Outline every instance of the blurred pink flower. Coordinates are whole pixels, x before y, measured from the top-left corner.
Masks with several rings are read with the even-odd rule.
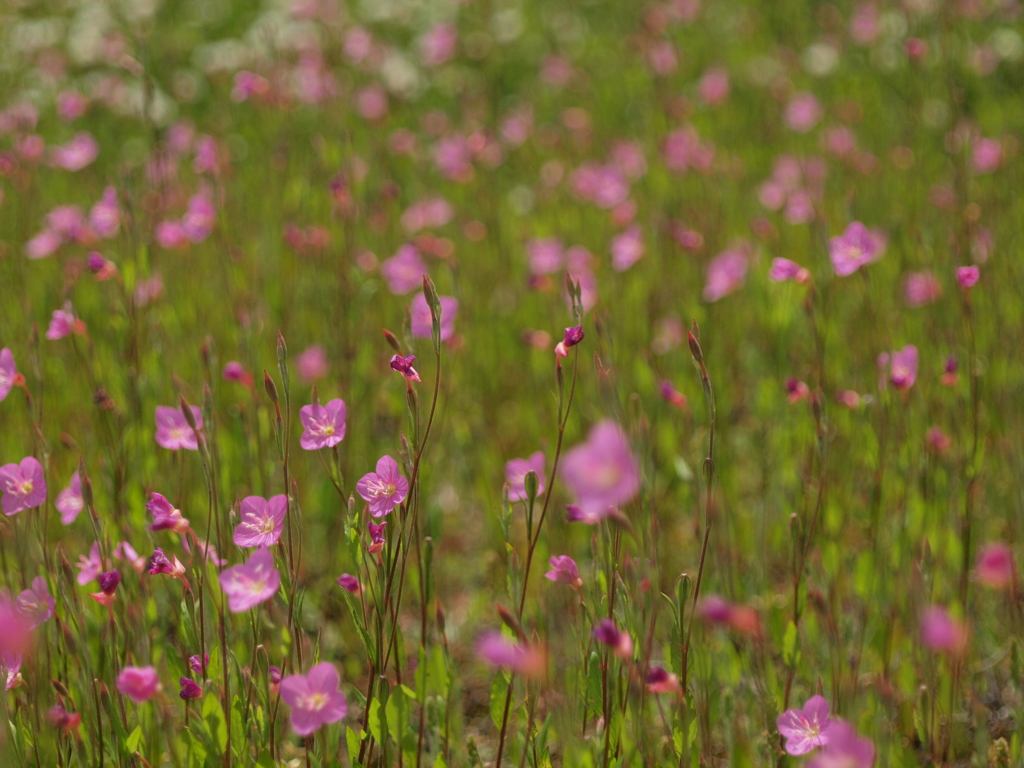
[[[12,463],[0,466],[0,490],[3,494],[0,500],[0,508],[5,516],[11,516],[21,511],[41,506],[47,498],[47,490],[42,465],[35,457],[27,456],[18,464]]]
[[[702,143],[695,129],[688,125],[671,133],[666,136],[662,149],[665,165],[670,171],[684,172],[692,169],[703,173],[710,172],[715,156],[715,149],[713,145]]]
[[[698,85],[698,95],[707,106],[716,106],[724,102],[730,96],[730,84],[727,72],[723,67],[713,67],[703,74]]]
[[[564,264],[564,254],[561,242],[556,238],[545,238],[541,239],[533,239],[527,243],[530,270],[533,275],[543,275],[556,273],[562,269]]]
[[[406,498],[409,489],[408,482],[399,472],[399,465],[389,454],[380,458],[376,465],[376,471],[365,474],[356,484],[357,493],[369,503],[370,513],[373,517],[382,517],[388,514]]]
[[[356,109],[360,116],[369,121],[377,121],[382,119],[386,116],[388,109],[388,102],[387,95],[383,88],[378,85],[370,85],[359,90],[355,95]]]
[[[850,223],[841,236],[830,238],[830,256],[836,275],[841,276],[847,276],[854,273],[862,266],[877,260],[882,256],[885,246],[884,238],[878,233],[870,230],[861,223],[856,221]]]
[[[621,140],[613,144],[610,154],[610,160],[629,180],[636,180],[643,177],[647,171],[647,163],[642,146],[638,142]]]
[[[659,666],[655,666],[648,671],[646,678],[647,690],[652,693],[662,693],[679,692],[681,688],[678,676]]]
[[[956,270],[956,278],[959,285],[963,288],[968,289],[974,286],[978,281],[980,277],[980,272],[979,267],[975,265],[959,267]]]
[[[154,696],[161,689],[158,674],[153,666],[142,667],[125,666],[117,678],[117,690],[132,699],[137,704],[145,702]]]
[[[433,26],[419,41],[419,48],[420,58],[426,66],[436,67],[448,61],[454,56],[458,38],[457,30],[452,23],[442,22]]]
[[[829,743],[831,728],[833,724],[829,717],[829,704],[822,696],[815,696],[808,700],[802,709],[791,709],[778,716],[777,724],[780,734],[786,738],[785,751],[791,755],[803,755],[815,748]]]
[[[189,450],[198,450],[198,443],[195,433],[189,425],[180,409],[169,406],[156,406],[155,415],[156,428],[155,439],[158,445],[169,450],[179,450],[183,448]],[[201,431],[204,425],[200,409],[195,406],[189,406],[196,424],[197,430]]]
[[[64,120],[70,122],[84,115],[88,107],[89,103],[89,99],[77,91],[69,90],[59,93],[56,100],[57,113]]]
[[[308,347],[296,357],[296,367],[300,378],[304,383],[309,384],[327,376],[329,372],[329,365],[324,348],[317,343]]]
[[[189,239],[181,222],[174,220],[160,222],[156,225],[154,233],[157,243],[162,247],[166,249],[182,249],[188,246]]]
[[[524,644],[517,644],[497,631],[485,632],[479,639],[476,648],[477,656],[492,666],[506,668],[529,677],[536,677],[542,674],[547,664],[546,653],[540,648]]]
[[[888,380],[895,388],[902,391],[909,390],[915,383],[918,370],[918,351],[915,345],[910,344],[899,350],[893,352],[891,356],[887,353],[882,353],[878,359],[879,368],[884,372],[888,369]]]
[[[411,244],[404,244],[398,250],[394,256],[380,263],[380,270],[382,275],[388,283],[389,289],[394,295],[403,295],[422,287],[423,277],[427,272],[427,268],[415,246]]]
[[[60,234],[50,229],[45,229],[26,242],[25,247],[25,253],[28,258],[33,260],[47,257],[53,254],[60,246],[64,241]]]
[[[90,210],[89,217],[89,224],[97,236],[101,238],[109,238],[115,235],[119,228],[121,216],[116,188],[108,185],[104,190],[102,197]]]
[[[788,259],[779,257],[773,259],[769,273],[769,279],[774,282],[793,281],[799,284],[806,284],[810,279],[810,274],[807,269]]]
[[[877,7],[871,2],[863,2],[856,7],[850,19],[850,35],[854,42],[862,46],[867,46],[875,42],[881,34],[880,16]]]
[[[181,221],[181,230],[187,239],[194,243],[202,242],[211,234],[216,218],[216,214],[209,191],[204,188],[191,197],[188,202],[187,209]]]
[[[538,483],[537,492],[538,498],[544,491],[545,487],[544,483],[545,457],[543,451],[537,451],[525,459],[512,459],[505,464],[505,473],[506,481],[509,486],[509,497],[514,501],[527,501],[527,495],[525,487],[525,479],[527,474],[532,471],[536,474]]]
[[[473,172],[471,152],[466,140],[462,135],[454,134],[440,139],[435,146],[433,156],[436,167],[445,178],[457,181],[466,181],[471,177]]]
[[[185,568],[175,555],[168,557],[162,548],[155,548],[153,553],[150,557],[147,562],[148,571],[149,575],[168,575],[175,579],[180,579],[184,580]]]
[[[227,596],[229,609],[234,613],[244,612],[272,598],[280,586],[280,574],[274,564],[274,558],[269,549],[261,548],[254,553],[244,565],[236,565],[221,572],[220,577],[221,588]]]
[[[201,696],[203,691],[202,687],[188,677],[182,677],[179,679],[180,687],[179,696],[182,700],[187,701]]]
[[[975,573],[978,581],[987,586],[998,589],[1002,589],[1011,585],[1015,579],[1015,568],[1013,555],[1009,547],[1001,542],[996,542],[982,547],[978,550],[975,563]]]
[[[409,308],[410,316],[410,328],[412,337],[430,339],[432,335],[432,320],[429,305],[421,292],[413,297]],[[455,318],[458,312],[459,303],[454,297],[446,296],[440,296],[441,318],[440,341],[448,341],[454,333],[454,326]]]
[[[91,164],[99,154],[99,145],[89,132],[79,132],[69,142],[63,145],[54,147],[51,151],[51,158],[53,165],[69,171],[76,172]]]
[[[113,552],[113,556],[118,559],[123,560],[131,566],[136,572],[140,574],[146,569],[147,563],[147,558],[138,554],[134,548],[127,542],[123,541],[118,543]]]
[[[316,450],[335,446],[343,440],[346,434],[346,426],[347,408],[344,401],[336,398],[323,405],[314,403],[300,408],[300,420],[304,428],[304,432],[300,439],[300,446],[306,450]]]
[[[854,729],[846,722],[838,718],[833,720],[828,732],[828,743],[807,763],[806,768],[872,768],[875,764],[875,751],[873,743],[867,739],[859,737]]]
[[[234,530],[233,541],[238,547],[269,547],[277,544],[281,536],[288,505],[287,496],[281,494],[268,499],[257,496],[249,496],[243,499],[240,505],[240,523]]]
[[[638,224],[634,224],[614,238],[611,245],[612,261],[612,266],[615,271],[622,272],[634,265],[644,255],[645,249],[642,231]]]
[[[628,438],[617,423],[607,420],[598,423],[591,429],[586,442],[571,449],[564,456],[561,471],[562,479],[574,494],[577,506],[583,514],[602,518],[608,515],[611,510],[632,500],[640,489],[640,468],[630,446]]]
[[[706,282],[703,291],[703,298],[709,302],[715,302],[740,288],[744,283],[748,267],[748,260],[747,249],[742,247],[727,250],[714,257],[708,264],[706,272]]]
[[[790,129],[799,133],[809,132],[822,119],[823,111],[820,103],[814,95],[808,92],[796,93],[786,106],[784,113],[784,119],[786,124]]]
[[[979,138],[974,145],[971,156],[971,169],[978,174],[984,174],[994,172],[1001,165],[1003,158],[1002,146],[999,140],[987,138]]]
[[[933,650],[940,651],[954,655],[958,655],[967,649],[968,637],[968,631],[964,624],[952,618],[944,608],[937,606],[931,606],[923,612],[921,618],[921,638],[924,645]]]
[[[344,573],[336,581],[343,589],[353,594],[359,594],[361,590],[361,586],[357,577],[350,574]]]
[[[592,634],[595,640],[601,644],[609,646],[615,655],[625,660],[632,660],[634,648],[632,639],[628,632],[619,630],[612,619],[605,618],[600,620],[594,628]]]
[[[578,567],[575,561],[570,556],[554,556],[550,558],[549,564],[552,569],[546,573],[545,577],[554,582],[568,585],[576,589],[582,588],[583,582],[580,577]]]
[[[0,403],[6,398],[14,385],[18,382],[18,374],[12,352],[9,348],[3,347],[0,351]]]
[[[183,535],[189,531],[189,521],[183,517],[180,510],[176,508],[160,493],[152,492],[145,508],[151,515],[153,520],[152,524],[148,526],[148,530],[155,531],[169,530]]]
[[[75,565],[80,571],[76,579],[78,584],[83,586],[96,579],[96,578],[102,570],[102,563],[100,553],[99,543],[95,541],[89,552],[88,556],[79,556],[79,562]]]
[[[309,736],[324,725],[334,723],[343,719],[347,713],[347,703],[345,695],[339,690],[340,679],[335,666],[327,661],[313,666],[306,675],[291,675],[283,678],[280,683],[280,695],[285,704],[292,709],[290,720],[293,731],[300,736]]]
[[[913,309],[932,303],[940,297],[942,292],[941,284],[930,270],[925,270],[920,272],[911,272],[906,275],[904,281],[904,294],[906,304]]]
[[[25,622],[29,630],[34,629],[53,616],[55,609],[55,602],[53,597],[50,593],[45,578],[38,576],[33,579],[30,588],[21,592],[17,599],[17,610]]]
[[[270,82],[264,77],[252,72],[243,70],[235,74],[231,96],[232,100],[236,102],[243,102],[255,97],[262,97],[268,95],[271,89]]]

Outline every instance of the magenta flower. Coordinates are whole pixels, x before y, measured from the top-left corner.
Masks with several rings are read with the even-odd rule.
[[[748,267],[748,256],[745,248],[737,248],[724,251],[711,260],[707,266],[705,286],[703,290],[703,296],[706,301],[711,302],[717,301],[741,287],[744,283]]]
[[[546,573],[545,577],[554,582],[565,584],[577,589],[583,586],[583,582],[579,574],[578,567],[575,561],[570,556],[552,556],[549,562],[552,570]]]
[[[788,259],[777,257],[773,259],[769,273],[769,279],[774,282],[793,281],[799,284],[806,284],[810,279],[810,274],[807,269]]]
[[[287,510],[287,495],[277,495],[268,500],[257,496],[249,496],[242,500],[240,507],[241,522],[234,531],[233,540],[236,545],[242,547],[269,547],[275,545],[280,539]]]
[[[117,588],[123,579],[121,575],[116,569],[111,571],[99,574],[97,580],[101,591],[97,593],[91,593],[90,596],[99,603],[108,607],[113,604],[114,599]]]
[[[543,673],[546,663],[546,655],[542,649],[524,644],[520,645],[503,636],[500,631],[490,631],[482,635],[478,641],[476,651],[478,657],[493,666],[507,668],[524,675],[536,677]]]
[[[206,667],[209,663],[209,654],[204,653],[201,662],[199,654],[191,655],[188,660],[189,668],[198,675],[204,675]]]
[[[681,690],[680,682],[678,676],[669,672],[661,666],[655,666],[650,669],[646,677],[647,687],[648,691],[654,693],[662,693],[677,692]]]
[[[0,507],[5,515],[10,516],[24,510],[41,506],[47,498],[47,489],[41,464],[32,456],[24,458],[19,464],[7,464],[0,467],[0,492],[4,493],[0,501]]]
[[[29,630],[36,628],[53,616],[55,609],[55,599],[50,595],[46,581],[43,577],[37,577],[32,581],[31,588],[21,592],[17,599],[17,611],[23,618]]]
[[[382,551],[386,540],[384,534],[386,527],[386,523],[376,524],[369,521],[367,525],[371,540],[367,549],[371,553],[376,554]]]
[[[785,108],[784,118],[786,124],[790,129],[799,133],[805,133],[811,130],[821,119],[823,112],[820,102],[813,94],[806,92],[800,92],[795,95]]]
[[[181,677],[179,681],[180,685],[179,697],[183,700],[187,701],[201,696],[203,691],[202,687],[188,677]]]
[[[944,608],[937,606],[932,606],[924,611],[921,618],[921,638],[924,645],[933,650],[940,651],[956,656],[966,650],[968,639],[968,633],[967,628],[963,623],[952,618]]]
[[[978,174],[990,173],[996,170],[1002,162],[1003,158],[1002,146],[1000,140],[988,138],[979,138],[973,148],[971,159],[971,166],[973,171]]]
[[[18,374],[12,352],[7,347],[0,349],[0,403],[6,398],[17,380]]]
[[[224,367],[222,371],[222,377],[228,381],[234,381],[242,384],[247,387],[251,387],[253,383],[253,376],[245,370],[241,363],[234,361],[229,361]]]
[[[154,696],[160,689],[160,684],[158,674],[155,668],[151,666],[143,667],[128,666],[123,668],[117,679],[117,690],[130,698],[138,704],[145,702]]]
[[[119,228],[121,216],[116,188],[108,185],[104,190],[102,197],[89,211],[89,223],[96,235],[101,238],[109,238],[114,236]]]
[[[974,286],[978,281],[980,277],[980,272],[979,267],[975,265],[959,267],[956,270],[956,278],[959,285],[963,288],[968,289]],[[1,400],[3,395],[0,395]]]
[[[65,302],[64,308],[53,312],[49,326],[45,335],[48,340],[58,340],[74,333],[84,333],[85,328],[84,323],[76,318],[73,312],[70,302]]]
[[[862,266],[880,258],[884,250],[885,244],[884,237],[877,232],[873,232],[858,221],[851,222],[841,236],[830,238],[830,256],[836,275],[841,276],[847,276],[854,273]]]
[[[69,171],[76,172],[91,164],[99,154],[99,145],[89,132],[79,132],[66,144],[53,148],[51,156],[53,165]]]
[[[243,612],[273,597],[280,585],[280,572],[275,568],[273,554],[267,549],[258,549],[244,565],[238,565],[224,570],[220,576],[220,584],[228,599],[229,609],[235,613]]]
[[[595,640],[601,644],[609,646],[614,654],[625,660],[632,659],[634,647],[632,639],[628,632],[619,630],[612,619],[604,618],[599,621],[592,633]]]
[[[300,410],[300,419],[304,428],[304,432],[300,439],[300,446],[306,450],[316,450],[337,445],[344,439],[346,432],[346,425],[347,407],[342,399],[333,399],[325,405],[315,404],[303,406]]]
[[[918,349],[912,344],[890,354],[882,353],[878,359],[879,368],[884,372],[888,367],[889,381],[896,389],[903,391],[909,390],[915,383],[918,370]]]
[[[859,737],[851,726],[841,719],[834,719],[830,728],[827,742],[808,764],[806,768],[872,768],[875,763],[875,748],[870,740]]]
[[[325,377],[329,371],[329,365],[324,348],[320,345],[316,344],[310,346],[296,357],[296,367],[300,378],[308,384]]]
[[[777,717],[777,726],[781,735],[786,738],[785,751],[791,755],[804,755],[816,747],[829,743],[831,729],[833,724],[829,717],[829,704],[822,696],[814,696],[806,702],[803,709],[790,709]]]
[[[932,303],[941,296],[942,288],[938,280],[930,270],[908,273],[904,281],[904,290],[905,302],[909,307],[916,308]]]
[[[414,338],[421,338],[430,339],[432,335],[432,320],[429,305],[421,292],[414,296],[409,308],[411,328],[411,333]],[[459,304],[455,298],[448,296],[440,296],[441,320],[440,337],[441,341],[448,341],[454,333],[454,324]]]
[[[563,340],[557,344],[554,350],[557,357],[568,357],[568,349],[577,345],[584,339],[585,335],[584,330],[582,326],[577,326],[565,328]]]
[[[376,465],[376,472],[367,473],[356,483],[356,489],[360,496],[370,504],[370,512],[373,517],[381,517],[388,514],[405,499],[408,492],[408,482],[399,472],[398,464],[391,456],[385,455],[379,459]]]
[[[645,248],[642,231],[639,225],[634,224],[613,239],[611,247],[613,269],[619,272],[626,271],[636,263],[645,254]]]
[[[171,530],[176,533],[183,534],[189,530],[189,521],[183,517],[179,509],[175,508],[162,494],[153,492],[145,507],[153,517],[153,522],[147,529],[151,531]]]
[[[380,266],[381,273],[387,282],[390,292],[396,295],[403,295],[422,287],[423,275],[428,271],[416,247],[410,244],[402,245],[394,256],[382,262]]]
[[[1013,556],[1009,547],[1002,543],[993,543],[979,549],[975,560],[975,573],[979,582],[993,588],[1001,589],[1011,585],[1015,578],[1015,569]]]
[[[172,576],[172,578],[183,578],[185,574],[185,569],[183,564],[179,561],[175,555],[168,557],[161,548],[155,548],[153,555],[149,558],[148,565],[148,574],[155,575],[163,574]]]
[[[353,594],[357,594],[361,591],[361,586],[357,577],[347,573],[342,575],[337,579],[337,583],[345,590]]]
[[[78,470],[72,476],[69,486],[58,493],[55,501],[55,505],[61,515],[61,520],[64,525],[69,525],[74,522],[77,517],[84,508],[84,500],[82,494],[81,485]]]
[[[507,462],[505,468],[506,481],[509,486],[509,497],[516,500],[527,501],[527,494],[525,488],[525,477],[531,470],[536,474],[538,483],[537,492],[538,497],[544,492],[544,485],[545,456],[542,451],[537,451],[526,459],[514,459]]]
[[[397,354],[391,357],[390,366],[393,370],[402,374],[406,378],[408,385],[412,382],[420,382],[421,380],[418,373],[412,365],[415,360],[415,355],[402,356]]]
[[[79,561],[76,566],[80,571],[77,577],[77,583],[84,586],[97,578],[102,569],[102,564],[98,542],[94,542],[91,548],[88,556],[80,556]]]
[[[208,191],[204,189],[198,192],[189,199],[186,211],[181,221],[181,230],[187,239],[194,243],[202,242],[210,235],[216,220],[216,213]]]
[[[544,239],[534,239],[527,244],[527,251],[529,258],[529,265],[531,273],[536,276],[556,273],[563,268],[564,260],[563,246],[557,238],[546,238]]]
[[[188,238],[182,225],[179,221],[164,221],[157,224],[154,232],[156,241],[162,248],[171,249],[182,249],[188,246]]]
[[[198,443],[194,432],[187,422],[184,415],[180,409],[169,406],[157,406],[155,410],[155,416],[157,428],[155,438],[158,445],[169,450],[179,450],[183,448],[189,450],[198,450]],[[189,406],[196,423],[197,430],[203,430],[203,419],[200,409],[195,406]]]
[[[308,736],[324,725],[340,721],[347,715],[347,702],[345,696],[339,689],[339,676],[334,664],[323,662],[311,668],[306,675],[291,675],[282,679],[280,683],[280,694],[286,705],[291,706],[291,725],[297,735]]]
[[[576,505],[583,514],[602,518],[608,515],[610,509],[626,503],[634,497],[640,488],[640,467],[632,451],[627,437],[617,423],[607,420],[599,423],[592,428],[588,436],[587,442],[568,451],[563,459],[561,476],[576,497]]]

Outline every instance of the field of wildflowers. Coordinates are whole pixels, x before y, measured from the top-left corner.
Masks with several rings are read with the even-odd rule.
[[[1024,162],[1024,11],[1019,0],[362,0],[41,0],[0,5],[0,680],[0,768],[554,766],[1022,766],[1024,599],[1016,560],[1024,555]]]

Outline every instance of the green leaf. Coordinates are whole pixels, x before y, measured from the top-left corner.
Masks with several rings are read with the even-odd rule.
[[[358,733],[350,727],[346,727],[346,743],[348,751],[349,762],[353,767],[358,765],[357,761],[362,740],[361,736],[362,732]]]
[[[256,764],[257,768],[276,768],[272,757],[269,752],[262,750]]]
[[[206,724],[217,746],[222,753],[226,750],[227,742],[227,722],[219,698],[212,692],[205,697],[202,712],[202,719]]]
[[[137,751],[142,737],[142,730],[141,725],[137,725],[130,735],[125,739],[125,747],[128,753],[133,753]]]
[[[499,671],[492,683],[490,697],[490,714],[492,721],[496,728],[500,731],[505,708],[505,702],[509,687],[509,681],[504,671]]]
[[[383,743],[382,732],[381,705],[379,699],[374,698],[371,703],[367,722],[370,733],[378,743]]]

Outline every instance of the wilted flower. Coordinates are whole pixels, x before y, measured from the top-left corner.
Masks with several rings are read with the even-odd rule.
[[[171,530],[176,533],[183,534],[187,533],[189,529],[189,521],[183,517],[179,509],[175,508],[162,494],[152,492],[146,508],[153,517],[153,522],[147,529],[151,531]]]
[[[240,504],[241,521],[234,531],[233,540],[236,545],[242,547],[269,547],[277,544],[281,536],[288,505],[287,495],[276,495],[269,500],[256,496],[247,496]]]
[[[831,730],[833,723],[829,717],[829,704],[822,696],[814,696],[806,702],[803,709],[790,709],[777,717],[777,726],[781,735],[786,738],[785,751],[791,755],[802,755],[819,746],[829,743]]]
[[[544,492],[544,481],[545,457],[542,451],[537,451],[525,459],[514,459],[507,462],[505,468],[505,475],[509,488],[509,497],[514,500],[527,501],[527,494],[525,486],[526,475],[532,471],[537,475],[537,496]]]
[[[568,451],[563,459],[561,475],[576,497],[576,505],[582,514],[605,518],[610,509],[629,502],[640,489],[640,469],[626,435],[614,421],[601,421],[590,430],[587,442]]]
[[[684,411],[688,409],[688,402],[685,395],[675,389],[674,385],[669,380],[663,380],[660,385],[659,390],[662,398],[671,405]]]
[[[101,591],[98,593],[91,593],[90,596],[99,603],[108,607],[112,605],[117,588],[122,580],[120,573],[116,569],[109,572],[101,573],[96,577]]]
[[[382,517],[388,514],[405,499],[408,492],[408,480],[399,474],[399,468],[397,463],[391,456],[385,455],[379,459],[376,465],[376,472],[367,473],[356,483],[356,489],[360,496],[370,504],[370,512],[373,517]]]
[[[4,515],[11,516],[21,511],[41,506],[47,498],[47,489],[42,466],[36,458],[30,456],[25,458],[18,464],[13,463],[0,466],[0,491],[3,495],[0,499],[0,507]]]
[[[189,667],[196,675],[204,675],[206,668],[209,663],[209,654],[204,653],[202,661],[200,661],[200,656],[197,654],[190,656],[188,660]]]
[[[244,565],[237,565],[223,571],[220,575],[220,582],[222,589],[228,598],[229,609],[235,613],[243,612],[273,597],[280,585],[280,574],[274,564],[274,558],[269,549],[258,549]]]
[[[347,407],[342,399],[333,399],[325,405],[315,404],[303,406],[300,410],[300,419],[304,428],[304,432],[300,439],[300,446],[306,450],[314,450],[337,445],[344,439],[346,432],[346,425]]]
[[[790,404],[794,404],[807,398],[810,392],[807,384],[794,378],[789,378],[786,382],[787,397]]]
[[[195,433],[188,423],[182,411],[178,408],[167,406],[157,406],[155,410],[156,430],[155,438],[158,445],[169,450],[178,450],[183,448],[189,450],[198,450],[198,442]],[[200,409],[195,406],[189,406],[196,424],[196,430],[203,430],[203,419]]]
[[[241,363],[234,361],[230,361],[223,367],[222,376],[225,380],[238,382],[247,387],[251,387],[253,383],[253,377],[244,368]]]
[[[160,684],[157,672],[153,666],[141,667],[128,666],[123,668],[117,679],[117,689],[137,703],[142,703],[153,697],[160,689]]]
[[[47,715],[48,720],[58,729],[72,731],[77,729],[81,723],[81,715],[78,713],[69,713],[62,704],[57,704],[48,710]]]
[[[347,704],[345,696],[339,689],[339,676],[334,664],[323,662],[311,668],[306,675],[293,675],[283,678],[280,682],[280,694],[286,705],[291,706],[291,726],[297,735],[308,736],[324,725],[336,722],[343,719],[347,712]]]

